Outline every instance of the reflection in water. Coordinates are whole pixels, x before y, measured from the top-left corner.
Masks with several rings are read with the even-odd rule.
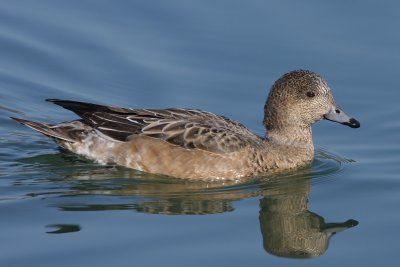
[[[308,258],[320,256],[327,250],[330,237],[334,234],[343,230],[358,225],[357,221],[351,220],[341,223],[325,223],[324,218],[308,210],[308,200],[312,181],[328,176],[340,170],[341,159],[334,155],[330,156],[327,152],[320,153],[312,167],[299,169],[293,172],[267,177],[261,177],[245,183],[236,183],[196,182],[155,176],[128,169],[93,165],[81,160],[77,161],[60,154],[51,156],[51,165],[45,155],[22,160],[25,164],[33,161],[38,169],[38,164],[54,175],[48,181],[53,189],[56,184],[62,183],[65,190],[65,182],[70,189],[66,192],[58,191],[54,194],[58,197],[69,196],[90,196],[94,195],[107,196],[117,196],[101,203],[86,203],[94,200],[87,197],[87,202],[74,204],[69,197],[68,204],[58,204],[59,210],[67,211],[134,210],[138,212],[173,215],[194,214],[209,214],[229,212],[234,210],[231,202],[252,197],[261,197],[259,218],[264,250],[274,255],[293,258]],[[52,225],[60,229],[47,233],[67,233],[81,230],[79,225]],[[35,194],[30,196],[52,197],[50,192]],[[73,160],[68,168],[65,168],[65,161]],[[55,174],[63,178],[53,178]]]
[[[310,258],[322,255],[328,248],[330,237],[336,233],[351,227],[355,226],[359,223],[354,220],[349,220],[343,223],[325,223],[324,218],[308,210],[308,197],[310,189],[310,180],[298,180],[284,185],[280,188],[282,195],[266,196],[260,200],[260,226],[263,238],[263,245],[265,250],[274,255],[293,258]]]
[[[45,227],[50,228],[55,228],[55,230],[49,231],[48,231],[45,233],[52,234],[62,234],[75,232],[79,232],[81,229],[81,227],[79,225],[75,224],[54,224],[52,225],[48,225]]]

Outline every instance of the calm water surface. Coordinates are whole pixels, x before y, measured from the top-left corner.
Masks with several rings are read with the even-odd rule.
[[[395,266],[398,262],[399,243],[400,165],[399,75],[400,65],[399,3],[395,1],[361,1],[326,3],[318,1],[196,1],[0,1],[0,266],[378,266]],[[53,122],[75,119],[74,114],[43,101],[47,98],[61,98],[130,107],[190,107],[208,110],[241,121],[256,133],[263,134],[262,109],[270,86],[282,73],[299,68],[313,69],[327,79],[340,106],[348,113],[361,121],[362,127],[356,130],[326,121],[314,126],[314,140],[317,146],[317,156],[311,167],[270,177],[257,177],[251,182],[230,184],[191,182],[164,178],[114,166],[102,166],[68,153],[61,153],[52,141],[10,120],[10,116]]]

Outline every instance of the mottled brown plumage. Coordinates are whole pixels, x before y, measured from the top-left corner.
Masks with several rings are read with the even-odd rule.
[[[311,124],[324,118],[342,123],[355,128],[359,127],[359,123],[345,114],[336,106],[327,83],[319,76],[313,72],[301,70],[291,72],[281,77],[272,87],[265,106],[264,124],[267,130],[266,137],[258,137],[241,124],[227,118],[204,111],[193,109],[138,109],[111,107],[74,101],[51,99],[49,101],[75,112],[82,119],[55,125],[34,122],[18,119],[14,119],[52,138],[62,147],[102,163],[113,163],[148,172],[183,178],[200,179],[240,179],[262,173],[293,168],[307,164],[312,161],[314,153],[311,130]]]

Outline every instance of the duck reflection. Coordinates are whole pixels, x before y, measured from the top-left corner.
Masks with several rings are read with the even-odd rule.
[[[63,183],[70,181],[70,191],[65,194],[69,196],[88,195],[123,196],[119,198],[112,198],[113,203],[73,204],[67,204],[58,206],[61,210],[68,211],[128,210],[147,213],[172,215],[199,214],[211,214],[229,212],[235,210],[231,202],[252,197],[261,197],[260,204],[259,220],[264,249],[269,253],[278,256],[292,258],[309,258],[321,256],[328,249],[330,237],[343,230],[356,226],[358,222],[351,219],[343,222],[333,223],[326,223],[323,217],[310,211],[308,205],[309,195],[311,188],[311,179],[328,174],[326,168],[319,174],[309,168],[304,168],[295,172],[256,179],[252,182],[239,184],[234,182],[221,183],[203,182],[193,182],[176,179],[157,177],[140,172],[119,168],[94,167],[83,164],[74,166],[74,171],[63,169],[61,174]],[[58,233],[77,231],[81,229],[62,226],[51,233]],[[60,172],[60,168],[56,167],[53,172]],[[54,178],[54,182],[60,182],[60,179]]]
[[[346,229],[358,225],[357,221],[351,219],[341,223],[325,223],[324,218],[308,210],[308,197],[310,189],[310,180],[299,180],[282,185],[279,190],[281,194],[270,196],[265,196],[260,201],[260,213],[259,218],[261,231],[263,238],[263,246],[266,251],[277,256],[293,258],[311,258],[320,256],[325,253],[328,247],[330,237],[339,232]]]
[[[93,188],[87,192],[80,187],[79,194],[94,194],[128,196],[135,196],[133,203],[125,204],[99,204],[70,206],[60,207],[66,211],[121,210],[128,210],[132,209],[141,212],[157,214],[179,215],[188,214],[212,214],[233,211],[232,201],[261,195],[259,220],[264,249],[271,254],[278,256],[292,258],[309,258],[321,256],[328,248],[329,240],[334,234],[357,225],[357,221],[351,219],[344,222],[332,223],[326,223],[323,217],[310,211],[308,207],[308,199],[311,186],[308,178],[296,177],[287,181],[276,179],[259,183],[260,188],[256,191],[252,191],[253,186],[247,185],[226,185],[222,188],[220,184],[182,183],[156,183],[143,180],[119,189]]]

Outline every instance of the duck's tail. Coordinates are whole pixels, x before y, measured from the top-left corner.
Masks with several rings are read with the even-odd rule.
[[[58,141],[75,142],[79,142],[82,137],[82,133],[88,131],[88,126],[83,124],[81,121],[77,121],[67,122],[55,125],[46,123],[36,122],[31,121],[13,117],[10,118],[14,120],[21,124],[31,128],[41,133]]]

